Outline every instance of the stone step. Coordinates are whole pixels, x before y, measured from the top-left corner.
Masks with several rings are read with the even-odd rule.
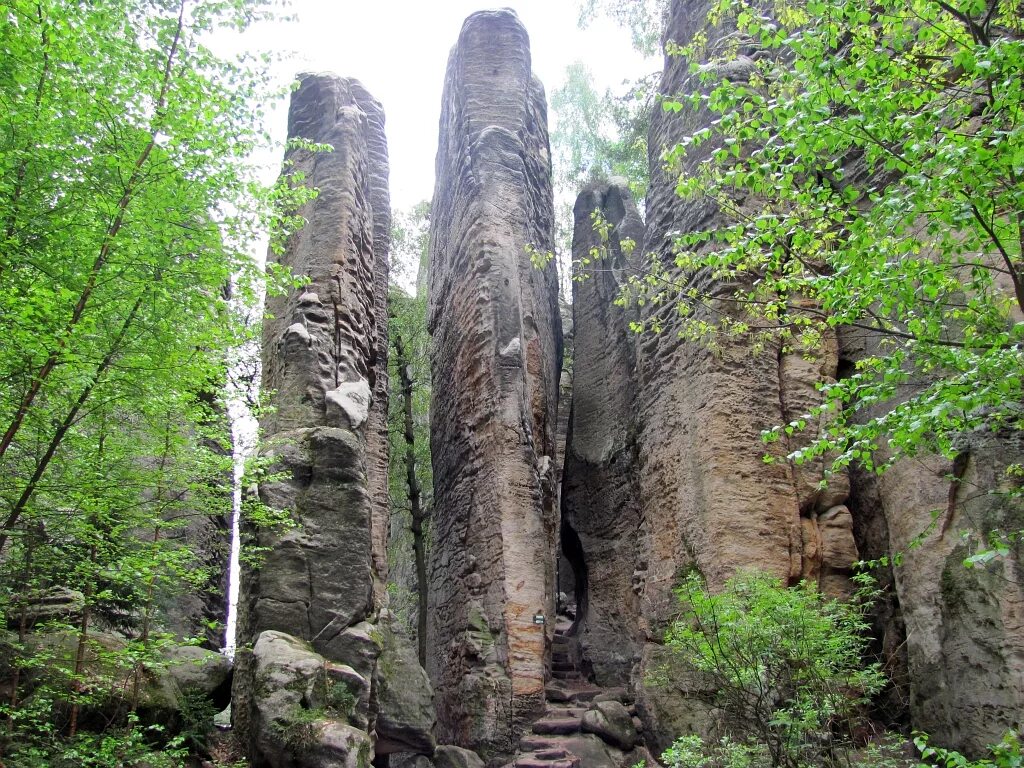
[[[580,731],[581,719],[572,717],[560,718],[548,718],[546,717],[534,722],[531,729],[535,734],[562,735],[568,735]]]
[[[549,707],[545,712],[538,720],[562,720],[573,719],[580,720],[589,708],[576,706],[563,708]]]
[[[570,701],[575,702],[590,702],[600,693],[601,689],[594,687],[584,687],[572,691],[570,695]]]
[[[577,671],[570,672],[556,671],[552,673],[552,679],[556,680],[576,682],[582,681],[584,679],[581,673]]]
[[[554,741],[548,736],[531,733],[523,735],[519,742],[519,750],[524,753],[550,749]]]
[[[563,662],[553,661],[552,666],[552,671],[556,672],[560,671],[565,672],[577,672],[579,671],[576,665],[570,662]]]
[[[570,754],[567,750],[561,747],[552,747],[547,749],[540,749],[534,750],[536,757],[540,759],[549,760],[570,759],[576,756]]]
[[[553,718],[557,719],[572,718],[581,718],[586,712],[588,708],[584,707],[573,707],[569,706],[565,707],[549,706],[544,715],[545,718]]]
[[[532,756],[526,755],[517,758],[513,764],[517,768],[577,768],[581,765],[579,758],[556,760],[548,760],[539,758]]]

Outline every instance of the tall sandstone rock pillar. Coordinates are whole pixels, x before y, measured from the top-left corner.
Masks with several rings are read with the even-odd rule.
[[[268,299],[263,341],[263,388],[274,407],[263,419],[262,455],[269,460],[269,478],[259,484],[260,501],[290,514],[296,525],[286,530],[246,529],[246,537],[262,549],[260,566],[243,569],[239,610],[239,647],[234,719],[256,767],[364,765],[372,752],[433,752],[433,711],[428,680],[386,618],[384,589],[387,533],[387,465],[386,300],[390,214],[383,109],[356,80],[305,74],[291,100],[288,137],[331,145],[334,151],[315,153],[296,146],[286,153],[286,173],[299,172],[320,194],[297,212],[309,222],[288,240],[279,262],[310,281],[304,287]],[[293,742],[310,710],[323,713],[306,745]],[[347,713],[331,701],[330,692],[345,689],[356,701]]]
[[[387,275],[387,254],[374,252],[375,219],[390,219],[385,190],[381,211],[375,206],[374,189],[387,181],[386,156],[370,152],[374,137],[383,142],[383,118],[380,106],[356,81],[316,75],[304,77],[291,102],[288,136],[332,145],[334,151],[316,154],[292,148],[286,158],[320,193],[301,213],[309,221],[288,243],[279,263],[310,279],[305,287],[268,299],[263,346],[263,390],[270,393],[274,409],[263,418],[263,453],[278,463],[283,479],[260,486],[261,499],[272,507],[292,511],[300,527],[281,535],[274,535],[261,567],[254,571],[246,599],[248,629],[255,635],[267,628],[285,631],[313,641],[318,651],[325,650],[342,630],[368,617],[373,612],[372,489],[379,460],[367,450],[379,365],[378,271]]]
[[[629,328],[631,311],[616,304],[622,283],[638,258],[645,227],[626,185],[598,183],[583,189],[574,206],[573,258],[582,278],[573,281],[574,350],[571,404],[562,490],[562,547],[573,569],[577,608],[574,633],[579,639],[584,662],[600,685],[626,686],[643,642],[639,627],[639,603],[634,579],[641,514],[638,484],[634,401],[636,394],[635,334]],[[595,230],[592,216],[596,211],[611,228],[605,243]],[[590,253],[596,248],[601,257],[595,260]]]
[[[543,706],[547,649],[554,627],[555,562],[558,520],[554,482],[557,390],[562,350],[555,266],[533,269],[526,247],[552,248],[553,209],[545,98],[541,84],[532,76],[528,36],[513,11],[478,12],[467,19],[449,59],[444,92],[430,240],[430,316],[432,380],[431,441],[435,497],[431,574],[428,670],[437,696],[439,739],[491,754],[513,752],[519,728]]]

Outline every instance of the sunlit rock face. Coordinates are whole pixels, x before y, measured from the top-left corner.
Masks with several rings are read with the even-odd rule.
[[[281,530],[248,528],[245,542],[260,546],[258,568],[244,568],[240,599],[238,672],[236,676],[234,719],[256,765],[292,765],[299,749],[290,738],[303,729],[299,708],[323,710],[325,726],[312,729],[307,752],[331,754],[325,765],[346,765],[367,759],[369,749],[433,752],[429,683],[421,675],[403,675],[414,700],[429,703],[400,714],[380,694],[384,687],[377,665],[400,640],[391,631],[383,609],[387,530],[386,350],[387,346],[386,295],[390,212],[387,188],[387,156],[381,107],[356,80],[306,74],[291,99],[289,137],[332,146],[332,152],[312,152],[300,146],[287,150],[285,173],[300,173],[320,194],[297,212],[309,223],[289,239],[277,260],[309,283],[284,295],[269,297],[263,339],[263,388],[273,408],[263,417],[261,455],[268,461],[268,473],[258,486],[260,502],[290,514],[296,526]],[[284,675],[281,680],[301,679],[308,690],[283,692],[275,680],[273,653],[255,656],[251,648],[296,647],[310,673]],[[346,686],[360,704],[348,715],[323,692]],[[363,735],[335,739],[355,728]],[[318,665],[330,672],[324,681]]]
[[[449,59],[443,99],[430,243],[430,315],[432,379],[431,441],[435,497],[431,567],[428,671],[436,691],[439,740],[494,754],[513,752],[520,728],[543,707],[545,666],[553,627],[557,530],[555,471],[558,378],[562,353],[555,267],[532,268],[527,245],[546,251],[552,248],[553,206],[544,91],[532,74],[527,34],[513,11],[478,12],[467,19]]]

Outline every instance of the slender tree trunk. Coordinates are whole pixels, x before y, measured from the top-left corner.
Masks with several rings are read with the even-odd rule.
[[[423,524],[426,517],[421,498],[421,491],[416,472],[415,438],[413,416],[413,384],[408,353],[401,335],[395,334],[396,362],[400,378],[403,404],[406,476],[411,514],[411,522],[410,529],[413,535],[413,545],[416,571],[418,604],[417,611],[417,628],[418,656],[421,667],[426,665],[427,582]]]
[[[112,346],[53,435],[45,453],[39,461],[32,476],[21,495],[8,514],[0,529],[0,553],[2,553],[11,531],[16,524],[29,501],[32,497],[39,482],[49,465],[66,434],[74,424],[79,412],[88,400],[93,390],[117,356],[132,326],[137,313],[147,292],[145,290],[136,301],[124,322]]]
[[[21,603],[18,628],[19,654],[24,652],[27,630],[27,617],[28,597],[32,580],[33,555],[34,555],[33,537],[31,535],[26,538],[24,569],[21,581]],[[15,714],[19,701],[19,690],[21,679],[21,665],[17,664],[14,668],[11,684],[11,689],[9,701],[9,712],[7,722],[7,730],[8,738],[13,734]]]
[[[155,590],[156,574],[154,573],[149,578],[143,612],[143,617],[140,638],[144,660],[148,647],[151,623],[151,616]],[[137,711],[141,685],[141,679],[144,669],[145,661],[139,661],[135,666],[130,711],[133,713]],[[160,526],[156,525],[152,540],[154,547],[160,542]]]
[[[74,738],[77,732],[80,709],[80,704],[77,694],[81,693],[84,688],[81,679],[84,668],[85,655],[87,646],[89,625],[91,613],[90,604],[93,594],[93,578],[91,572],[84,590],[84,601],[74,667],[72,684],[76,695],[72,703],[69,726],[69,738]],[[97,546],[94,542],[90,550],[90,571],[94,570],[97,554]]]

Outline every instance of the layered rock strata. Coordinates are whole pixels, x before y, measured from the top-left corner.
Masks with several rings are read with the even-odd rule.
[[[239,605],[239,666],[235,687],[235,725],[247,741],[255,765],[291,766],[301,753],[321,755],[319,765],[349,765],[363,751],[433,750],[432,713],[414,705],[406,721],[388,703],[376,667],[390,655],[379,587],[385,574],[387,447],[383,424],[387,408],[382,355],[387,343],[383,293],[387,283],[387,159],[381,107],[357,81],[307,74],[291,99],[289,137],[333,146],[333,152],[313,153],[298,145],[286,153],[286,173],[300,172],[320,193],[298,212],[309,223],[289,240],[279,262],[309,281],[304,287],[268,299],[263,348],[263,388],[275,408],[264,417],[262,452],[269,465],[267,478],[259,486],[260,502],[290,514],[295,527],[247,530],[247,539],[261,549],[259,568],[245,568]],[[348,670],[337,681],[338,701],[322,703],[321,666],[329,689],[334,668]],[[273,648],[290,649],[299,670],[282,670]],[[429,684],[407,674],[404,685],[429,701]],[[321,718],[309,724],[308,709],[323,710]],[[288,691],[278,690],[293,678],[297,681]],[[354,698],[354,708],[339,704]]]
[[[687,154],[681,167],[666,170],[660,158],[663,150],[711,123],[712,115],[701,106],[675,114],[654,110],[649,139],[651,170],[644,252],[659,261],[672,292],[645,306],[642,318],[649,327],[638,343],[638,387],[637,406],[640,497],[643,509],[637,574],[642,626],[652,643],[645,648],[641,673],[658,664],[660,634],[675,609],[672,589],[682,571],[696,566],[714,589],[740,569],[759,569],[791,584],[803,576],[835,576],[834,591],[846,591],[845,576],[856,553],[849,514],[845,506],[847,482],[832,482],[824,493],[816,489],[822,468],[798,469],[783,459],[767,465],[761,432],[804,412],[814,397],[816,381],[836,375],[837,356],[834,336],[807,362],[799,353],[787,354],[776,341],[755,353],[748,338],[721,336],[716,347],[683,338],[677,302],[687,303],[689,289],[723,297],[708,308],[693,306],[697,318],[743,317],[727,299],[729,286],[716,283],[706,271],[684,272],[675,265],[673,240],[676,233],[712,229],[731,221],[713,200],[699,197],[683,199],[676,196],[677,175],[707,161],[717,147],[710,141]],[[687,690],[665,696],[650,690],[637,699],[652,734],[653,746],[665,747],[675,731],[705,717],[700,705],[682,706]],[[685,46],[696,34],[706,35],[709,53],[729,35],[730,29],[708,26],[709,3],[675,1],[671,7],[665,38]],[[706,92],[712,85],[703,82],[685,57],[668,57],[659,92],[671,94]],[[742,59],[723,76],[743,78]],[[774,446],[780,460],[792,446]]]
[[[1012,434],[963,434],[955,462],[934,456],[903,460],[880,477],[858,471],[852,478],[836,477],[820,491],[823,464],[760,466],[760,429],[799,418],[817,403],[816,381],[829,381],[860,358],[881,352],[880,339],[851,328],[824,339],[813,358],[776,348],[754,355],[745,344],[723,339],[716,353],[677,338],[673,306],[646,313],[664,329],[645,337],[639,348],[640,482],[650,561],[638,563],[643,582],[643,616],[655,639],[672,601],[665,591],[680,569],[695,564],[715,586],[740,567],[766,570],[788,581],[813,577],[832,595],[849,595],[849,565],[861,552],[870,557],[900,553],[903,563],[881,577],[896,589],[879,607],[877,647],[901,687],[908,680],[910,725],[931,733],[938,743],[977,754],[1018,723],[1022,704],[1022,598],[1024,594],[1019,543],[985,568],[964,569],[963,561],[991,530],[1019,530],[1021,507],[1005,493],[1013,482],[1004,469],[1022,460],[1022,447]],[[673,272],[671,242],[674,232],[712,229],[728,221],[711,200],[677,200],[675,172],[662,170],[658,153],[712,120],[706,111],[684,109],[678,116],[655,110],[650,138],[652,170],[645,246],[683,287],[709,288],[708,275]],[[693,692],[683,678],[669,696],[646,690],[638,701],[659,747],[672,735],[664,724],[674,721],[695,730],[709,718],[697,705],[679,705]],[[697,34],[706,35],[705,51],[712,57],[731,31],[707,25],[708,3],[673,2],[666,37],[684,45]],[[687,94],[708,89],[684,58],[668,58],[660,92]],[[756,66],[742,53],[720,68],[722,76],[742,81]],[[704,162],[716,148],[711,141],[688,153],[682,171]],[[713,312],[734,313],[724,290]],[[653,666],[659,649],[649,644],[642,668]],[[846,177],[863,180],[866,169],[853,165]],[[800,446],[796,441],[782,442],[779,457]],[[867,418],[878,413],[869,407],[860,411]],[[731,203],[743,211],[744,200],[736,198]],[[716,71],[706,61],[700,72]]]
[[[1021,726],[1020,715],[1024,708],[1024,545],[1017,541],[1003,556],[971,569],[963,561],[984,544],[991,530],[1020,530],[1024,525],[1020,500],[1010,495],[1020,483],[1005,472],[1010,465],[1024,462],[1024,442],[1018,433],[975,432],[961,436],[955,461],[932,455],[900,460],[881,477],[858,471],[853,477],[857,531],[885,553],[900,553],[902,560],[891,572],[899,614],[880,626],[881,644],[888,666],[905,675],[911,725],[930,734],[935,742],[975,755],[982,755],[1008,731]],[[843,329],[840,336],[842,356],[850,361],[881,352],[879,336],[856,329]],[[865,417],[876,415],[876,409],[867,409]]]
[[[545,251],[552,249],[553,207],[544,91],[532,74],[527,34],[513,11],[477,12],[467,19],[449,59],[443,99],[430,243],[430,316],[432,380],[431,443],[435,494],[431,567],[428,671],[436,692],[440,739],[490,755],[513,752],[518,731],[544,705],[544,681],[554,613],[557,524],[555,476],[557,391],[562,352],[555,267],[533,269],[526,246]]]
[[[637,477],[636,430],[633,410],[636,393],[635,350],[628,309],[615,305],[623,282],[629,275],[645,227],[625,184],[595,184],[582,191],[574,206],[573,258],[578,273],[573,283],[574,372],[562,495],[563,550],[573,570],[577,612],[573,632],[579,639],[584,661],[599,685],[626,685],[641,650],[640,609],[634,579],[641,514]],[[606,239],[601,236],[600,227],[610,225]]]

